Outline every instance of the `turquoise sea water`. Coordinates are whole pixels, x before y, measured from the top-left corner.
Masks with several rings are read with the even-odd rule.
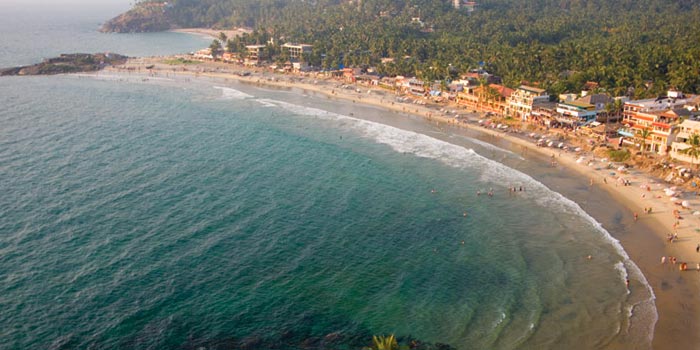
[[[452,136],[409,117],[289,90],[276,90],[225,82],[177,78],[148,78],[104,75],[0,78],[0,267],[0,349],[94,349],[361,348],[376,334],[394,334],[463,349],[544,349],[647,348],[656,316],[651,293],[642,274],[605,230],[575,204],[527,175],[501,164],[524,164],[528,161],[512,151],[492,146],[468,134]],[[525,188],[513,195],[506,189],[512,186]],[[632,280],[633,293],[625,287],[625,278]]]

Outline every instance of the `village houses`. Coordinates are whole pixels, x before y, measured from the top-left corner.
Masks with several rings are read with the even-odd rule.
[[[669,150],[669,147],[674,126],[680,123],[681,117],[690,115],[690,111],[683,107],[687,104],[688,100],[682,92],[674,91],[669,91],[667,95],[656,98],[639,100],[634,100],[625,102],[623,112],[623,127],[618,130],[618,134],[631,140],[624,140],[628,143],[636,143],[638,139],[643,138],[644,134],[648,134],[643,143],[646,151],[662,154],[666,154]]]

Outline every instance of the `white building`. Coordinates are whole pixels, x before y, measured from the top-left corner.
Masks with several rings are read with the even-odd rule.
[[[567,102],[558,103],[556,109],[557,113],[561,115],[561,118],[556,118],[561,122],[573,125],[582,125],[596,120],[597,111],[594,105],[587,103],[575,101],[569,101]]]
[[[671,149],[670,156],[681,161],[694,164],[700,164],[700,159],[696,159],[682,153],[683,150],[690,148],[690,146],[685,142],[690,139],[694,135],[700,135],[700,121],[686,120],[677,126],[678,133],[675,136],[675,140],[671,144]]]
[[[296,61],[300,59],[304,54],[311,53],[313,46],[308,44],[297,44],[285,43],[282,47],[282,49],[287,50],[291,61]]]
[[[522,85],[514,91],[510,96],[508,102],[508,107],[506,111],[507,115],[524,120],[527,120],[531,115],[534,106],[549,102],[549,94],[543,89]]]

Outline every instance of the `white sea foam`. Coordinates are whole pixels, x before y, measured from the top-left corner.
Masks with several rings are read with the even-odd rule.
[[[250,98],[254,98],[254,96],[250,95],[238,90],[232,88],[226,87],[215,86],[214,88],[222,91],[222,97],[223,99],[232,100],[241,100]]]
[[[262,105],[264,107],[275,107],[278,106],[274,104],[267,101],[263,99],[256,99],[256,101]]]
[[[460,136],[466,139],[470,142],[478,145],[482,147],[487,149],[509,154],[515,156],[520,160],[524,160],[524,158],[519,155],[516,154],[509,150],[501,148],[497,146],[487,142],[474,138],[464,136]]]
[[[627,279],[629,278],[627,269],[625,268],[624,264],[622,261],[618,262],[614,265],[615,269],[619,272],[621,280],[626,283]],[[631,293],[630,292],[629,288],[626,288],[627,295]]]
[[[654,302],[655,295],[646,278],[638,267],[630,258],[618,240],[611,236],[607,230],[576,203],[551,189],[528,175],[482,156],[472,150],[421,134],[378,123],[317,109],[274,100],[264,100],[297,114],[316,117],[325,120],[334,120],[346,122],[344,127],[356,130],[362,135],[380,144],[384,144],[401,153],[410,153],[420,157],[435,159],[453,167],[482,170],[480,180],[494,187],[507,187],[513,184],[522,185],[526,190],[522,195],[532,198],[541,206],[583,218],[613,247],[622,260],[614,266],[620,272],[622,284],[629,278],[639,281],[645,288],[649,297],[634,306],[646,315],[642,317],[648,321],[648,329],[643,330],[651,339],[658,316]]]

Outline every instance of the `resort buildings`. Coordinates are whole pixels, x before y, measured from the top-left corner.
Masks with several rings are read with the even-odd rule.
[[[670,155],[672,158],[693,164],[700,164],[700,159],[692,157],[683,153],[683,151],[691,147],[687,142],[694,135],[700,135],[700,121],[692,120],[685,120],[678,125],[678,132],[675,137],[675,141],[671,143],[671,148]]]
[[[259,65],[263,60],[264,54],[264,50],[266,47],[266,45],[246,45],[247,56],[244,62],[245,65]]]
[[[298,61],[302,58],[304,54],[308,54],[311,53],[313,46],[306,44],[297,44],[287,43],[282,45],[282,49],[287,51],[292,62]]]
[[[532,116],[533,107],[543,104],[549,101],[549,95],[544,89],[523,85],[521,85],[512,93],[508,99],[508,104],[506,110],[506,115],[523,120],[527,120]]]
[[[625,102],[623,110],[623,127],[618,130],[619,135],[633,139],[648,151],[661,154],[665,154],[669,151],[670,139],[673,131],[673,127],[681,122],[681,117],[690,116],[690,111],[683,107],[688,103],[688,99],[681,92],[673,91],[669,91],[667,95],[652,99],[634,100]]]

